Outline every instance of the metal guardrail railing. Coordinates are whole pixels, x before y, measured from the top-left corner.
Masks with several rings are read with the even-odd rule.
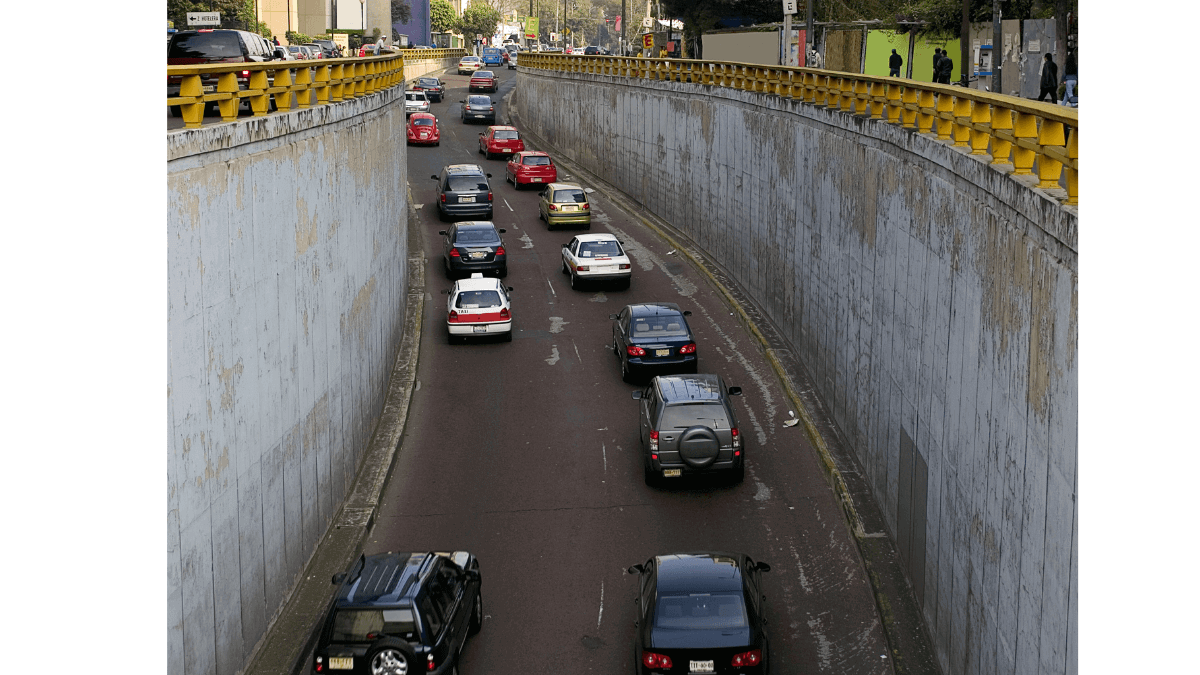
[[[530,68],[711,85],[776,95],[891,123],[951,142],[954,147],[968,148],[971,155],[991,155],[991,164],[1012,164],[1014,176],[1036,175],[1038,188],[1061,191],[1065,182],[1064,205],[1078,205],[1078,109],[954,86],[809,68],[675,59],[522,53],[518,65]]]
[[[167,97],[167,106],[179,106],[186,128],[201,128],[206,104],[216,102],[223,122],[235,121],[242,100],[247,100],[254,116],[267,116],[273,102],[277,110],[284,112],[291,110],[293,93],[299,109],[357,98],[405,83],[404,67],[406,61],[460,58],[467,53],[462,49],[408,49],[380,56],[328,59],[177,66],[167,66],[168,78],[181,77],[179,97]],[[203,79],[216,75],[216,84],[205,87]]]

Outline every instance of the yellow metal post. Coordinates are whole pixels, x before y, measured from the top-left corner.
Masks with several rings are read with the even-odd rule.
[[[866,97],[868,90],[866,81],[859,80],[853,83],[853,92],[854,112],[858,115],[862,115],[868,112],[867,107],[868,101]]]
[[[902,88],[899,84],[887,83],[886,88],[888,122],[894,124],[900,124],[902,109],[901,102]]]
[[[1038,155],[1038,170],[1039,182],[1037,187],[1041,189],[1050,189],[1059,187],[1059,181],[1062,176],[1062,163],[1053,159],[1043,152]],[[1065,149],[1065,140],[1062,122],[1042,119],[1038,136],[1038,143],[1042,148],[1055,147]]]
[[[240,105],[240,99],[237,93],[239,89],[236,72],[225,72],[218,77],[217,93],[229,94],[229,98],[219,101],[218,106],[222,122],[230,122],[236,119]]]
[[[990,135],[986,130],[980,130],[975,126],[990,127],[991,123],[991,105],[981,101],[973,101],[971,109],[971,127],[969,131],[971,151],[971,155],[983,155],[987,154]]]
[[[308,68],[296,68],[295,83],[298,88],[296,93],[298,108],[305,109],[311,106],[314,84],[313,86],[312,74]]]
[[[938,140],[950,140],[953,122],[953,120],[947,118],[952,116],[954,111],[952,96],[944,92],[938,94],[936,100],[936,118],[937,136]]]
[[[1038,136],[1037,121],[1037,116],[1030,113],[1016,112],[1013,130],[1013,134],[1017,141],[1013,148],[1014,175],[1032,175],[1032,170],[1037,154],[1034,149],[1025,146],[1033,144]]]
[[[870,115],[871,119],[883,119],[887,104],[886,97],[886,84],[878,82],[871,82],[869,87],[870,91],[870,97],[869,101],[870,107]]]
[[[1013,130],[1012,111],[1003,107],[993,106],[991,114],[991,144],[992,164],[1010,164],[1010,156],[1013,143],[1007,138],[1002,137],[1002,135],[1011,135]]]
[[[967,147],[970,139],[971,125],[971,121],[972,99],[962,96],[954,96],[954,118],[952,129],[952,133],[955,147]]]
[[[269,109],[269,96],[266,91],[268,87],[268,75],[266,70],[255,70],[250,73],[248,86],[250,105],[255,117],[268,115]]]
[[[181,113],[185,123],[185,128],[198,128],[202,126],[203,115],[205,105],[202,99],[197,102],[180,105]],[[200,75],[185,75],[182,79],[179,97],[203,97],[203,87]]]
[[[920,133],[930,133],[933,126],[934,116],[931,112],[935,107],[934,94],[931,90],[921,89],[918,94],[917,128]]]
[[[291,86],[292,82],[290,69],[285,68],[275,71],[274,82],[274,88],[283,88],[283,91],[273,94],[276,107],[280,112],[288,112],[291,108],[291,101],[292,95]]]

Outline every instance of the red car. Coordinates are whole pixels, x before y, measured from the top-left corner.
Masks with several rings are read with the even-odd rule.
[[[486,132],[479,134],[479,152],[485,155],[486,159],[491,159],[493,155],[508,155],[525,150],[525,145],[519,136],[519,132],[512,126],[489,126]]]
[[[429,113],[413,113],[409,118],[407,129],[407,144],[440,145],[440,133],[435,116]]]
[[[473,74],[469,83],[469,92],[481,91],[498,92],[498,80],[492,71],[481,70]]]
[[[558,177],[556,168],[548,153],[540,151],[527,151],[514,154],[509,161],[506,168],[506,180],[512,183],[519,190],[522,185],[533,184],[543,184],[556,182]]]

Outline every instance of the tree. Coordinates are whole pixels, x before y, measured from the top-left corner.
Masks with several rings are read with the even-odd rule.
[[[430,18],[431,30],[436,32],[451,33],[455,33],[460,32],[459,27],[459,18],[450,4],[447,0],[431,0],[430,5]]]
[[[408,24],[412,16],[411,7],[407,0],[391,0],[390,4],[391,8],[391,22],[393,25],[398,24]]]
[[[494,34],[500,21],[500,13],[494,8],[484,3],[476,3],[468,7],[463,13],[460,27],[464,35],[468,40],[472,40],[476,33],[486,37]]]
[[[249,31],[257,33],[266,38],[272,38],[272,32],[265,22],[258,21],[255,15],[255,9],[254,0],[244,0],[238,9],[238,19],[246,26]]]
[[[285,37],[288,43],[292,45],[307,44],[312,43],[312,38],[308,35],[294,31],[285,31]]]

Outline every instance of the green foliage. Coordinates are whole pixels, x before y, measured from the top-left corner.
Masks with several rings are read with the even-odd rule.
[[[391,0],[390,4],[391,12],[391,24],[407,24],[411,19],[412,14],[410,5],[407,0]]]
[[[456,33],[460,32],[459,27],[459,18],[450,4],[447,0],[431,0],[430,5],[430,19],[431,29],[436,32],[445,32]]]
[[[484,3],[476,3],[468,7],[463,13],[460,26],[462,32],[468,41],[474,40],[474,34],[480,34],[486,37],[494,34],[501,17],[500,12]]]
[[[292,45],[307,44],[312,42],[311,36],[295,31],[286,31],[285,36],[288,43]]]

